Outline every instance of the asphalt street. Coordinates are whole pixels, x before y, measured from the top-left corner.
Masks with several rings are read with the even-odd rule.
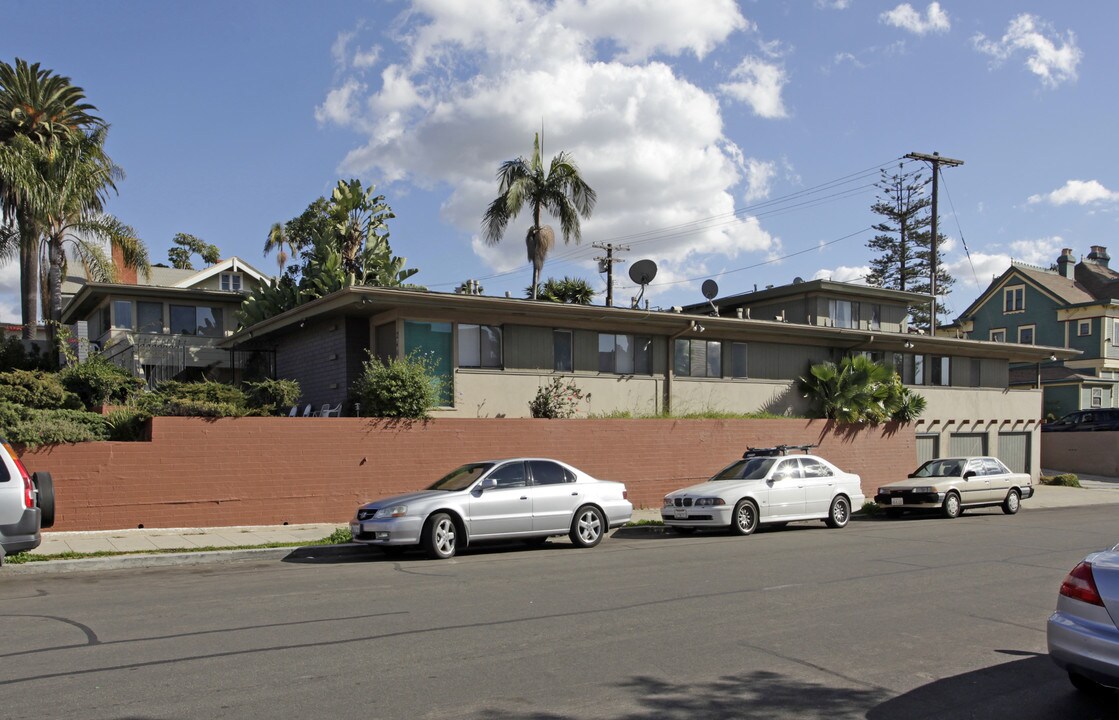
[[[589,551],[555,540],[539,550],[508,545],[472,550],[448,562],[427,561],[419,555],[294,555],[283,560],[241,559],[219,564],[0,577],[0,707],[4,718],[495,718],[500,719],[645,718],[1111,718],[1119,714],[1119,697],[1083,698],[1045,655],[1045,625],[1062,578],[1085,553],[1119,542],[1113,505],[1032,511],[1010,517],[994,511],[972,511],[957,519],[862,520],[837,531],[806,522],[744,538],[623,530]]]

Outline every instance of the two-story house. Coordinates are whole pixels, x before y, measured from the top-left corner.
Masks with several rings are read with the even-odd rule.
[[[99,349],[106,358],[153,384],[162,380],[203,378],[227,381],[239,379],[238,371],[248,359],[218,348],[217,344],[238,329],[237,312],[246,295],[267,280],[267,276],[237,257],[230,257],[200,271],[155,266],[147,277],[138,277],[136,272],[118,268],[119,281],[115,283],[86,282],[83,277],[70,277],[63,287],[65,296],[62,322],[75,328],[74,335]],[[264,374],[272,374],[271,356],[257,354],[253,361],[264,363]]]
[[[1063,249],[1053,268],[1047,269],[1015,262],[982,293],[945,332],[958,332],[967,337],[1001,343],[1054,346],[1079,351],[1079,356],[1066,360],[1055,357],[1031,365],[1016,364],[1011,367],[1010,385],[1016,387],[1040,387],[1044,390],[1043,409],[1046,416],[1059,417],[1075,410],[1119,406],[1119,273],[1109,267],[1110,258],[1105,247],[1093,245],[1088,255],[1076,263],[1071,249]]]

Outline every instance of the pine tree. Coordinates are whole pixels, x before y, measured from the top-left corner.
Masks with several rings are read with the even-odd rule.
[[[868,284],[873,286],[926,294],[930,293],[931,253],[931,198],[926,192],[928,182],[920,172],[910,173],[902,172],[899,165],[899,171],[891,175],[882,169],[880,181],[876,185],[880,192],[870,210],[884,219],[872,227],[878,234],[867,243],[868,248],[880,254],[869,262],[871,270],[867,278]],[[945,238],[938,232],[937,255],[937,307],[938,317],[944,313],[940,300],[946,295],[954,281],[945,269],[940,249]],[[929,328],[929,306],[921,304],[910,308],[913,326]]]

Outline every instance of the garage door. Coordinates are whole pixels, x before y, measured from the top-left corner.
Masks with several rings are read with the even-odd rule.
[[[1013,472],[1030,473],[1030,443],[1031,433],[1015,432],[1017,433],[998,433],[999,444],[998,456]]]
[[[920,464],[939,456],[939,435],[934,434],[928,435],[917,435],[916,440],[917,462]]]
[[[949,445],[949,456],[964,456],[987,455],[987,433],[955,433],[950,436]]]

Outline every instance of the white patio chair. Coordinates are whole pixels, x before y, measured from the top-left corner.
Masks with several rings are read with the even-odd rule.
[[[321,417],[329,417],[330,409],[330,404],[326,402],[321,408],[319,412],[315,413],[316,416]]]
[[[305,417],[310,417],[314,415],[312,411],[312,405],[308,404],[304,410],[302,416]]]
[[[299,407],[298,409],[298,405],[293,405],[289,413],[288,417],[296,417],[298,413]]]
[[[323,417],[340,417],[342,409],[342,403],[338,403],[337,405],[332,408],[323,411]]]

